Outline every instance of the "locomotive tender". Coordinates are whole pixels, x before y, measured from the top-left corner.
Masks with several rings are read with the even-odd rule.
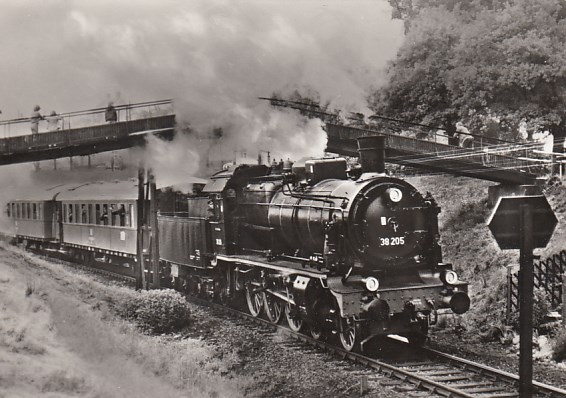
[[[359,349],[372,338],[393,334],[404,336],[412,343],[421,344],[425,341],[429,325],[436,320],[436,310],[450,307],[454,313],[463,314],[470,306],[466,283],[459,280],[451,265],[443,262],[439,242],[437,214],[441,211],[429,193],[423,197],[415,188],[403,180],[386,176],[384,164],[384,137],[363,137],[358,140],[361,172],[348,171],[345,159],[314,159],[282,169],[260,165],[235,165],[215,174],[198,194],[189,196],[181,206],[166,203],[162,194],[158,219],[161,273],[176,289],[230,303],[242,298],[253,316],[265,315],[272,323],[279,323],[285,316],[291,329],[309,331],[314,338],[337,335],[346,350]],[[78,193],[61,193],[63,204],[54,197],[51,208],[60,208],[62,217],[56,216],[49,221],[55,224],[77,223],[85,227],[85,238],[80,241],[62,234],[51,238],[50,242],[83,251],[101,261],[108,259],[122,269],[131,269],[135,239],[125,232],[135,228],[135,201],[125,194],[113,201],[94,198],[91,189],[89,201]],[[107,225],[100,219],[104,204],[124,211]],[[103,242],[94,235],[93,228],[97,230],[114,229],[114,236]],[[112,244],[122,238],[123,250]],[[69,222],[67,212],[74,212],[75,221]],[[18,213],[17,206],[10,204],[11,214]],[[28,233],[24,239],[34,239]]]

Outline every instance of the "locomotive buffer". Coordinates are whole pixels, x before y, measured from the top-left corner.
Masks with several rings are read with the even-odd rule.
[[[532,379],[532,346],[533,324],[532,316],[533,306],[533,249],[546,247],[553,233],[557,223],[557,219],[546,198],[542,195],[532,196],[501,197],[487,223],[501,250],[512,249],[520,249],[520,277],[519,281],[520,299],[520,309],[519,320],[520,326],[519,393],[520,397],[531,397],[533,392]]]

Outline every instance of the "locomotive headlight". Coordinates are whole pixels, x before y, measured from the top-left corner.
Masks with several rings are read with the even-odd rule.
[[[402,191],[397,188],[390,188],[386,190],[386,194],[388,195],[390,200],[395,203],[397,203],[401,200],[403,196]]]
[[[371,292],[373,292],[377,291],[379,287],[379,280],[373,277],[369,277],[362,280],[365,284],[366,289]]]
[[[449,285],[453,285],[457,283],[458,281],[458,276],[455,271],[450,270],[446,270],[441,274],[441,278],[445,283]]]

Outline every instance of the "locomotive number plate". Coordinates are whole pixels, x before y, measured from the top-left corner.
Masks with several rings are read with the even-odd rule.
[[[405,237],[380,237],[380,246],[400,246],[405,244]]]

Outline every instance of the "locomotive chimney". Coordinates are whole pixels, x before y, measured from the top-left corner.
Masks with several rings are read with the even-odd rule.
[[[359,160],[363,173],[385,173],[385,136],[364,136],[357,139],[358,144]]]

